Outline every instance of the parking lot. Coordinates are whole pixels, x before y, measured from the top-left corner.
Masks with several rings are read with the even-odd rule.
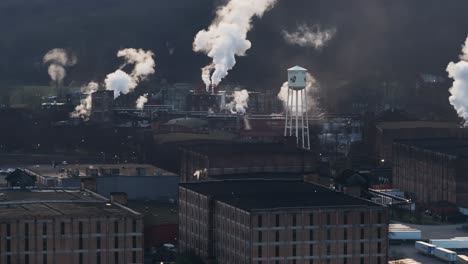
[[[398,264],[410,263],[415,264],[419,263],[426,264],[433,264],[446,263],[431,257],[418,253],[414,247],[414,243],[405,243],[398,245],[390,245],[389,254],[390,260],[403,260]],[[465,236],[468,237],[468,232],[461,230],[461,224],[453,225],[420,225],[408,224],[404,224],[413,228],[421,230],[422,239],[447,239],[455,237],[461,237]],[[412,259],[415,262],[411,262]]]

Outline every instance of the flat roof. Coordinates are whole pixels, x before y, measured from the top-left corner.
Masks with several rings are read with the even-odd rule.
[[[155,226],[162,225],[178,225],[178,208],[177,204],[161,203],[163,202],[152,201],[128,200],[128,207],[135,210],[139,212],[143,215],[143,219],[145,227]]]
[[[378,204],[355,197],[349,196],[319,185],[305,182],[301,180],[224,180],[222,181],[210,181],[191,183],[181,183],[180,186],[204,195],[209,196],[217,200],[245,210],[265,210],[279,208],[297,208],[320,207],[347,207],[351,206],[358,207],[368,206],[377,207],[381,207]]]
[[[293,179],[298,180],[302,180],[306,174],[310,174],[312,172],[296,173],[276,173],[262,172],[258,173],[254,173],[234,174],[210,175],[208,177],[217,180],[226,180],[247,179],[285,179],[289,180]]]
[[[275,154],[280,154],[291,153],[295,154],[306,153],[312,153],[312,152],[305,150],[300,149],[294,145],[295,146],[282,143],[238,143],[234,142],[232,143],[227,143],[203,144],[184,146],[185,149],[198,153],[209,156],[213,155],[218,156],[226,156],[224,155],[232,156],[248,154],[250,155]]]
[[[458,157],[462,157],[464,158],[468,157],[468,139],[448,138],[429,138],[427,139],[416,139],[396,140],[395,143],[409,146],[421,149],[454,156]]]
[[[127,208],[110,202],[108,199],[88,191],[76,190],[44,189],[27,189],[25,190],[6,188],[0,189],[0,219],[21,219],[37,217],[55,217],[59,216],[82,217],[96,216],[94,217],[113,216],[138,215],[140,214]]]
[[[389,232],[420,232],[420,230],[413,228],[407,225],[401,224],[389,224]]]
[[[404,129],[425,128],[460,128],[460,125],[456,123],[450,122],[440,122],[420,121],[401,121],[397,122],[381,122],[376,125],[378,129],[382,130],[393,129]]]
[[[42,176],[46,176],[60,178],[68,178],[66,170],[79,170],[79,177],[86,177],[86,169],[119,169],[119,173],[118,176],[137,176],[136,168],[142,168],[146,170],[145,176],[177,176],[177,174],[168,171],[148,164],[140,164],[127,163],[123,164],[77,164],[59,165],[55,168],[51,165],[42,165],[26,166],[25,168],[38,174]]]

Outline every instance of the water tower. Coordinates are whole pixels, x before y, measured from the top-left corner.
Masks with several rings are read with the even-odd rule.
[[[308,123],[308,110],[307,112],[308,105],[306,92],[307,76],[307,70],[296,65],[295,67],[288,69],[288,91],[287,102],[285,112],[285,129],[284,136],[295,136],[297,140],[297,145],[310,150],[309,124]]]

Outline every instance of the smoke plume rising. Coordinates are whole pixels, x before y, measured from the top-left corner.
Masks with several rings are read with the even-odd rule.
[[[92,104],[92,99],[91,94],[97,91],[99,87],[98,83],[94,82],[90,82],[88,85],[84,86],[81,88],[81,92],[86,95],[86,98],[81,100],[80,105],[76,106],[75,111],[71,113],[71,116],[75,118],[81,118],[84,120],[89,120],[90,114],[91,114]]]
[[[206,91],[209,92],[211,84],[211,73],[214,68],[214,66],[215,65],[211,64],[206,66],[202,68],[201,67],[202,75],[202,79],[206,86]]]
[[[454,80],[453,84],[449,91],[452,94],[449,98],[450,103],[456,110],[458,115],[465,120],[465,126],[468,126],[468,60],[468,38],[467,38],[463,47],[462,52],[460,56],[460,61],[456,63],[450,62],[447,67],[448,76]]]
[[[314,98],[313,94],[316,89],[315,85],[317,81],[307,72],[307,80],[305,90],[306,97],[307,103],[307,109],[304,109],[304,111],[310,111],[316,109],[316,101]],[[285,111],[287,107],[288,95],[288,91],[289,89],[288,82],[285,82],[280,89],[280,91],[277,96],[281,100],[283,104]],[[302,102],[303,102],[301,92],[298,97],[299,101],[297,103],[295,93],[292,100],[292,103],[290,99],[290,111],[295,114],[296,110],[296,104],[300,112],[302,108]]]
[[[208,30],[200,30],[195,37],[193,44],[193,50],[196,52],[203,52],[213,59],[213,67],[214,71],[212,75],[210,84],[218,85],[224,77],[228,76],[228,71],[232,69],[236,63],[236,56],[244,56],[247,50],[251,48],[251,43],[246,37],[252,26],[252,18],[255,16],[262,17],[265,12],[275,4],[276,0],[230,0],[228,3],[217,11],[217,16],[210,26]],[[205,84],[209,85],[204,77]]]
[[[232,112],[230,113],[236,114],[234,113],[241,114],[245,114],[248,107],[249,94],[247,90],[243,90],[239,91],[235,91],[233,95],[234,95],[233,101],[226,105],[226,108]]]
[[[244,123],[244,129],[246,130],[250,130],[252,129],[249,118],[248,119],[248,115],[244,115],[243,117]]]
[[[106,90],[114,90],[114,97],[117,98],[121,94],[126,94],[134,91],[139,82],[146,79],[147,77],[155,72],[155,62],[153,58],[154,54],[152,51],[145,51],[141,49],[124,49],[117,52],[117,57],[122,57],[125,59],[125,63],[119,69],[114,72],[107,75],[105,81]],[[128,65],[134,65],[133,71],[129,74],[122,69]]]
[[[298,27],[297,31],[291,32],[283,31],[283,37],[286,41],[288,43],[293,45],[297,45],[303,47],[312,47],[316,49],[319,49],[326,45],[328,41],[330,41],[334,36],[336,32],[336,29],[329,29],[322,31],[319,25],[315,25],[310,27],[304,24],[303,24]]]
[[[77,58],[73,55],[69,54],[63,49],[52,49],[45,54],[43,58],[43,63],[50,66],[48,68],[48,73],[51,79],[56,83],[60,85],[65,77],[66,73],[65,67],[74,66],[77,62]]]
[[[146,94],[142,95],[137,99],[136,104],[136,108],[141,110],[142,108],[143,110],[144,106],[148,101],[147,96],[148,96],[147,92]]]

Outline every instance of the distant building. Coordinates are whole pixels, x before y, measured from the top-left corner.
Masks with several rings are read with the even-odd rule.
[[[208,121],[202,119],[196,118],[190,118],[187,117],[183,118],[178,118],[169,120],[168,122],[159,126],[157,132],[160,133],[208,133]]]
[[[92,107],[91,114],[90,118],[92,122],[100,124],[107,124],[111,123],[113,119],[114,97],[114,91],[110,90],[106,90],[102,91],[93,92],[92,97]]]
[[[7,182],[9,187],[18,187],[23,188],[35,186],[37,179],[36,175],[34,175],[27,170],[19,169],[17,169],[7,175],[5,179]]]
[[[262,172],[304,173],[316,171],[316,154],[310,151],[297,148],[295,144],[275,143],[204,143],[185,146],[181,148],[182,154],[180,172],[181,182],[185,182],[205,180],[215,175],[234,174],[244,174]]]
[[[437,113],[446,113],[450,110],[453,111],[451,105],[446,102],[450,95],[449,90],[452,83],[448,78],[432,74],[422,73],[417,76],[416,80],[414,97],[419,99],[417,100],[411,100],[411,106],[417,109],[422,116],[428,116],[428,114]],[[441,100],[441,98],[446,98],[446,100]]]
[[[226,97],[224,93],[219,93],[213,94],[205,92],[199,93],[193,92],[189,94],[188,93],[186,102],[187,104],[186,110],[191,111],[196,111],[209,112],[207,111],[219,112],[225,109],[226,101]]]
[[[404,121],[400,122],[384,122],[376,124],[375,135],[375,142],[372,142],[378,159],[386,163],[392,163],[392,147],[394,140],[399,139],[437,138],[454,137],[468,137],[468,130],[464,129],[461,129],[457,123],[447,122],[437,122],[415,121]]]
[[[55,167],[46,165],[42,165],[39,167],[32,167],[29,169],[38,175],[38,182],[49,187],[57,187],[78,188],[84,184],[86,188],[96,192],[104,196],[109,197],[112,192],[123,192],[127,193],[129,199],[136,200],[146,199],[153,200],[161,200],[176,199],[179,180],[178,175],[150,165],[144,164],[134,164],[127,163],[123,164],[72,164]]]
[[[10,264],[25,263],[114,263],[118,264],[137,263],[143,263],[142,236],[143,225],[140,214],[120,204],[111,201],[87,191],[41,190],[8,190],[2,189],[0,199],[0,263]]]
[[[420,203],[428,205],[443,202],[448,202],[458,206],[461,212],[468,215],[468,177],[465,176],[468,169],[468,139],[461,139],[451,138],[439,139],[425,139],[401,140],[394,143],[393,153],[394,157],[393,164],[393,186],[404,191],[409,193],[411,197]]]
[[[145,250],[159,249],[164,244],[168,243],[171,244],[177,244],[178,238],[178,210],[176,200],[173,200],[173,203],[152,201],[142,201],[130,200],[128,203],[128,207],[133,209],[141,213],[143,217],[144,229],[144,246]]]
[[[167,88],[164,92],[164,104],[173,106],[174,109],[181,111],[185,111],[187,107],[187,97],[194,88],[194,86],[188,83],[176,83],[172,85],[173,86]]]
[[[366,192],[369,187],[368,179],[362,174],[356,171],[350,170],[351,169],[346,169],[339,174],[336,178],[334,182],[335,182],[335,187],[337,190],[349,195],[360,197],[364,198],[364,192]]]
[[[206,259],[225,264],[238,263],[282,263],[308,264],[313,263],[350,263],[380,264],[387,263],[388,247],[388,214],[386,208],[371,202],[342,194],[321,186],[300,181],[288,180],[237,180],[233,181],[211,181],[181,184],[179,188],[179,246],[181,252],[192,251]]]
[[[322,126],[322,130],[318,136],[322,149],[329,153],[335,153],[335,155],[339,153],[346,155],[348,154],[353,143],[358,142],[362,140],[362,123],[357,117],[353,116],[322,116],[323,120]]]

